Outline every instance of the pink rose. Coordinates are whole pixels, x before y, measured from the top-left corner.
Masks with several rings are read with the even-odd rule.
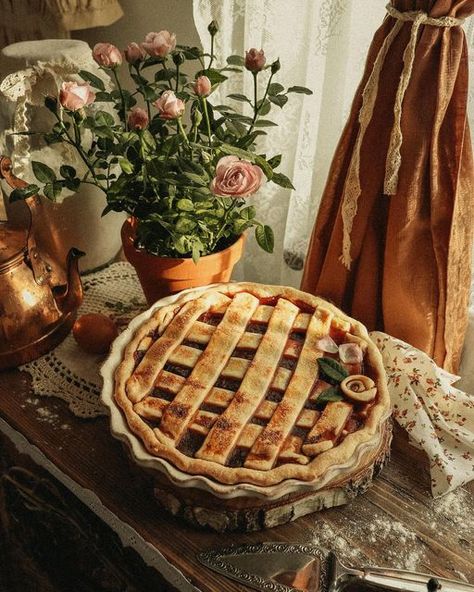
[[[130,42],[124,51],[125,57],[128,63],[132,64],[136,64],[144,60],[146,56],[145,50],[139,45],[135,42]]]
[[[86,82],[82,83],[72,82],[63,82],[60,90],[59,99],[60,102],[63,107],[71,111],[76,111],[94,102],[96,97],[95,93],[92,90],[90,85]]]
[[[136,130],[142,130],[147,127],[149,122],[149,118],[147,112],[143,109],[139,107],[135,107],[131,109],[128,118],[128,125],[129,129]]]
[[[158,32],[151,32],[146,35],[145,40],[142,45],[143,48],[150,56],[155,57],[163,58],[176,48],[176,35],[165,30]]]
[[[217,164],[215,177],[211,183],[211,190],[215,195],[237,197],[247,197],[258,191],[262,184],[264,177],[262,169],[258,166],[246,160],[240,160],[237,156],[232,155],[221,158]]]
[[[112,44],[108,43],[99,43],[94,46],[93,51],[93,57],[96,62],[101,66],[105,68],[114,68],[122,64],[122,56],[120,51],[117,47]]]
[[[195,82],[193,87],[195,94],[199,96],[204,97],[209,95],[211,91],[211,82],[207,76],[202,75],[197,78]]]
[[[263,49],[259,50],[252,48],[248,51],[246,51],[245,61],[245,65],[246,69],[252,72],[258,72],[262,70],[265,65],[266,61]]]
[[[185,106],[184,102],[180,99],[176,97],[175,93],[171,89],[163,92],[160,98],[153,103],[159,113],[160,118],[165,119],[176,119],[182,116],[184,112]]]

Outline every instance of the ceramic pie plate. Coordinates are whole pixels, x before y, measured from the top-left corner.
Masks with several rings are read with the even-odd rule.
[[[332,466],[323,479],[319,478],[316,482],[288,479],[274,485],[263,487],[248,483],[240,483],[236,485],[225,485],[203,475],[190,475],[178,469],[166,460],[154,456],[148,452],[139,438],[129,429],[126,419],[114,399],[115,383],[115,372],[122,359],[125,348],[139,327],[144,323],[160,308],[174,303],[185,294],[192,293],[199,294],[219,284],[208,286],[186,290],[158,301],[147,310],[133,319],[128,326],[116,339],[112,345],[110,353],[101,369],[103,384],[101,400],[110,415],[110,427],[112,435],[125,444],[133,461],[142,468],[165,476],[174,489],[186,489],[203,491],[224,500],[234,500],[238,498],[255,498],[271,502],[294,494],[298,495],[313,492],[327,490],[336,485],[350,481],[351,476],[367,465],[367,459],[375,459],[380,451],[381,446],[388,449],[391,440],[387,436],[390,412],[381,422],[379,430],[370,440],[359,445],[350,461],[344,464]]]

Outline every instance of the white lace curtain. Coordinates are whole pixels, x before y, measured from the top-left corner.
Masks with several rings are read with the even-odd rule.
[[[313,89],[313,96],[293,95],[283,111],[274,106],[271,115],[280,126],[271,130],[259,147],[266,153],[272,155],[279,153],[285,155],[281,171],[292,178],[296,189],[292,191],[281,189],[270,182],[253,200],[262,219],[274,228],[276,240],[274,256],[269,255],[260,250],[252,238],[246,248],[246,256],[240,266],[237,279],[298,286],[308,242],[334,150],[348,115],[353,96],[362,74],[368,47],[385,14],[386,0],[275,0],[194,0],[194,15],[196,26],[204,47],[209,50],[208,23],[213,19],[218,21],[220,30],[216,42],[216,49],[220,57],[235,54],[243,55],[249,47],[264,48],[268,62],[279,57],[282,65],[278,80],[286,86],[303,85]],[[252,76],[244,74],[243,81],[236,79],[232,88],[227,82],[218,96],[211,99],[215,104],[232,92],[241,92],[242,82],[247,96],[252,94]],[[474,27],[471,21],[464,25],[471,49],[470,62],[474,65]],[[471,122],[474,129],[474,80],[470,94]]]

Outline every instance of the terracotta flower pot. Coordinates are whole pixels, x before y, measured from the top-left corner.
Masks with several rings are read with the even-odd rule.
[[[242,235],[231,246],[222,251],[201,257],[196,265],[191,258],[180,258],[162,257],[151,254],[142,249],[136,249],[134,245],[135,233],[132,219],[128,218],[123,224],[121,234],[125,257],[135,268],[148,303],[152,304],[158,299],[185,289],[221,282],[229,281],[234,266],[242,255],[246,235]]]

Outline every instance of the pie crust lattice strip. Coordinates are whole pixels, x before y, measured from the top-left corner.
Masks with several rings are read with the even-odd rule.
[[[140,437],[149,452],[191,475],[202,475],[224,484],[250,483],[268,487],[290,478],[315,482],[329,469],[345,463],[354,456],[357,447],[374,437],[389,411],[389,402],[380,355],[363,326],[323,300],[291,288],[246,283],[218,285],[201,293],[192,292],[184,295],[173,304],[159,308],[136,332],[126,349],[116,372],[115,398],[124,413],[130,429]],[[373,393],[370,402],[343,396],[329,364],[321,365],[328,360],[349,375],[370,381]],[[361,354],[360,360],[341,363],[337,345],[352,344]],[[323,347],[328,340],[334,348]]]

